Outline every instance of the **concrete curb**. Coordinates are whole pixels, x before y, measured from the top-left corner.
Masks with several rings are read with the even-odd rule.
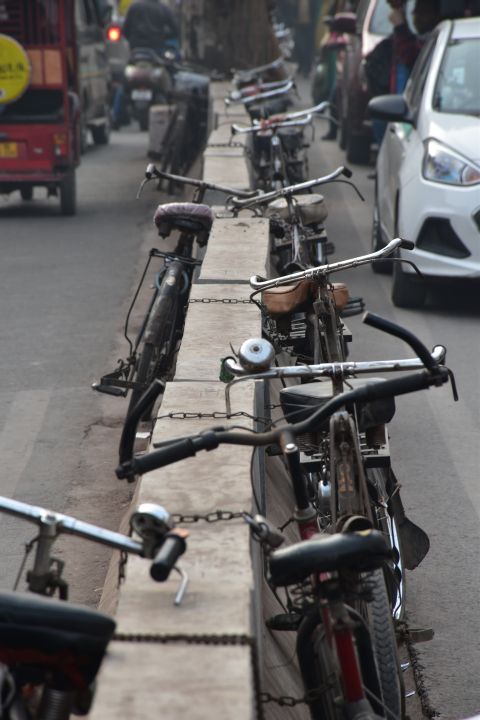
[[[118,632],[130,636],[127,642],[113,642],[103,665],[91,720],[140,720],[160,716],[165,720],[177,720],[188,716],[189,720],[245,720],[258,717],[255,705],[255,680],[252,665],[252,645],[258,644],[261,597],[254,575],[248,530],[242,519],[230,522],[192,524],[187,552],[180,563],[190,575],[190,585],[181,607],[174,607],[173,600],[177,582],[174,575],[164,584],[154,584],[148,574],[148,564],[136,558],[129,558],[125,581],[120,590],[116,616]],[[225,412],[224,386],[218,378],[221,359],[248,337],[261,334],[261,318],[256,306],[247,303],[250,291],[247,281],[252,274],[267,272],[269,244],[268,222],[257,218],[229,218],[217,213],[198,284],[192,289],[191,300],[174,380],[167,387],[152,440],[194,432],[212,425],[211,414]],[[135,501],[157,502],[177,514],[204,513],[219,509],[233,511],[251,510],[253,503],[250,470],[251,450],[226,447],[140,478],[135,494]],[[213,87],[215,123],[204,157],[204,179],[242,189],[250,186],[246,155],[240,146],[228,146],[230,122],[247,119],[246,113],[226,114],[222,99],[229,85],[220,82]],[[239,386],[232,395],[233,411],[254,415],[255,388],[247,382]],[[211,415],[205,418],[179,419],[168,414],[181,412]],[[113,608],[111,592],[101,607]],[[250,418],[242,416],[240,424],[253,426]],[[240,422],[235,418],[222,424]],[[112,565],[110,579],[117,570]]]

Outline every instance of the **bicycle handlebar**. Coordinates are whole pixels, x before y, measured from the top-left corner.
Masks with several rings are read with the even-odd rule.
[[[153,163],[149,163],[145,171],[145,177],[141,184],[137,196],[137,200],[140,195],[146,183],[155,178],[170,180],[177,183],[190,185],[205,190],[211,190],[221,192],[227,195],[238,196],[242,198],[251,198],[256,196],[260,192],[257,190],[244,191],[216,184],[195,178],[181,176],[166,172],[157,168]]]
[[[311,124],[314,114],[320,114],[330,107],[330,103],[325,101],[315,106],[291,113],[283,113],[277,114],[265,119],[255,121],[253,125],[247,126],[232,125],[232,134],[245,134],[263,131],[271,128],[274,129],[286,127],[293,127]]]
[[[211,449],[219,444],[231,444],[255,447],[262,446],[277,442],[283,438],[287,442],[299,435],[314,431],[320,427],[332,414],[345,405],[360,402],[368,402],[406,394],[446,383],[450,377],[450,370],[436,364],[421,341],[409,331],[382,318],[366,313],[363,320],[377,328],[402,339],[415,350],[422,361],[428,355],[428,370],[374,384],[367,384],[335,396],[329,401],[316,410],[306,419],[297,423],[288,424],[279,429],[261,433],[249,433],[219,428],[178,440],[145,456],[133,459],[116,469],[117,477],[121,478],[129,474],[141,474],[164,466],[191,456],[191,450]]]
[[[242,126],[234,124],[231,127],[231,132],[232,136],[236,134],[253,134],[265,132],[269,130],[274,130],[292,127],[302,127],[312,124],[313,114],[308,114],[300,117],[287,120],[271,121],[268,120],[257,123],[251,126]]]
[[[250,278],[250,286],[255,290],[264,290],[275,287],[291,284],[303,279],[314,279],[319,276],[328,274],[370,263],[377,259],[385,257],[391,254],[398,248],[409,250],[414,249],[414,243],[410,241],[400,238],[394,238],[384,247],[379,250],[362,256],[325,265],[310,268],[277,278],[268,279],[255,275]]]
[[[387,360],[367,361],[352,361],[325,363],[306,365],[273,366],[264,370],[248,369],[231,358],[226,358],[223,364],[226,370],[237,377],[238,381],[250,379],[301,378],[330,377],[354,377],[360,374],[364,374],[384,372],[395,372],[405,370],[415,370],[423,368],[427,365],[423,357],[418,357]],[[430,355],[434,365],[443,364],[446,357],[446,348],[441,345],[435,345]],[[372,325],[371,321],[365,323]],[[232,383],[237,382],[236,378]]]
[[[232,72],[234,76],[234,80],[236,79],[241,80],[244,78],[248,78],[257,76],[264,72],[276,69],[282,66],[285,61],[283,56],[279,56],[274,60],[269,63],[259,66],[254,67],[246,70],[237,70],[233,69]]]
[[[0,511],[23,519],[32,522],[37,525],[47,525],[55,526],[56,535],[62,533],[74,535],[129,553],[143,556],[143,544],[123,534],[90,524],[70,516],[55,512],[39,506],[35,506],[5,497],[0,496]]]
[[[227,209],[245,209],[252,208],[259,205],[263,205],[279,198],[284,198],[304,191],[320,185],[335,181],[342,175],[348,178],[352,177],[352,173],[347,167],[339,166],[338,168],[327,175],[300,183],[285,187],[262,194],[257,194],[249,198],[241,199],[238,194],[228,198],[226,205]],[[350,183],[362,200],[364,199],[353,183]]]
[[[292,80],[288,80],[283,86],[255,94],[242,97],[237,100],[232,100],[229,98],[224,98],[224,102],[227,107],[232,104],[236,103],[246,105],[252,104],[256,102],[262,102],[269,99],[285,95],[293,88],[295,87],[295,82]]]

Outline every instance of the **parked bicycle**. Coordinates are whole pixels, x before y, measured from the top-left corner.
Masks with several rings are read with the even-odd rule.
[[[181,581],[174,603],[180,604],[187,587],[188,576],[176,566],[177,559],[185,552],[187,531],[176,527],[172,517],[163,507],[151,504],[141,504],[130,518],[131,535],[125,535],[81,521],[73,517],[0,496],[0,511],[36,525],[39,532],[26,547],[26,552],[15,586],[15,591],[22,577],[24,564],[31,550],[35,548],[34,562],[25,577],[27,589],[33,594],[14,592],[0,592],[0,716],[6,720],[67,720],[73,715],[86,715],[90,711],[94,695],[94,680],[115,629],[115,621],[101,612],[65,602],[68,597],[68,583],[64,577],[64,561],[52,555],[53,543],[62,534],[69,534],[113,548],[127,554],[133,554],[150,560],[150,577],[159,582],[165,582],[173,568],[179,572]],[[55,594],[61,599],[52,599]]]
[[[189,185],[196,188],[191,202],[176,202],[159,205],[154,216],[154,222],[161,238],[166,239],[176,232],[177,236],[175,249],[170,252],[153,248],[150,253],[127,315],[124,332],[130,351],[126,360],[120,360],[115,370],[103,376],[99,382],[93,384],[93,390],[124,398],[130,391],[130,399],[127,414],[131,412],[154,378],[169,379],[173,371],[177,349],[182,336],[190,289],[196,268],[201,265],[201,261],[193,256],[195,243],[200,249],[206,245],[214,217],[212,209],[201,202],[208,190],[219,192],[229,195],[236,194],[238,190],[197,179],[165,173],[149,163],[139,190],[139,195],[145,184],[154,179],[180,185]],[[153,294],[136,338],[132,341],[129,336],[129,320],[153,258],[163,259],[163,265],[156,274]],[[253,196],[252,191],[239,194],[245,198]],[[149,417],[151,407],[145,410],[145,419]]]
[[[279,56],[272,61],[263,65],[243,70],[233,70],[232,84],[237,88],[254,83],[260,83],[279,80],[279,75],[282,76],[285,71],[285,60],[283,56]]]
[[[286,185],[306,181],[308,173],[308,161],[306,151],[309,146],[305,141],[304,132],[305,127],[312,127],[312,141],[314,136],[313,119],[315,115],[320,115],[328,109],[329,104],[325,102],[313,107],[296,112],[279,114],[255,122],[250,126],[242,126],[234,123],[231,128],[232,136],[239,134],[249,135],[252,139],[251,153],[253,168],[256,178],[256,185],[267,191],[274,190]]]
[[[364,504],[363,515],[388,537],[390,546],[395,550],[395,562],[392,568],[393,576],[388,583],[391,591],[393,616],[398,619],[403,616],[405,601],[405,568],[412,570],[420,563],[428,550],[429,544],[425,533],[406,517],[397,482],[391,468],[387,425],[393,417],[396,408],[392,399],[358,406],[348,413],[333,414],[331,421],[316,433],[300,438],[301,456],[300,464],[309,490],[311,501],[316,510],[318,524],[323,531],[337,527],[339,514],[333,488],[346,483],[334,481],[340,472],[345,478],[350,474],[361,491],[353,500],[361,498]],[[420,369],[424,364],[420,358],[368,361],[352,361],[306,365],[273,366],[275,351],[266,339],[256,338],[245,341],[239,350],[237,359],[229,358],[224,361],[226,372],[234,378],[226,385],[226,412],[231,415],[230,388],[236,383],[248,380],[298,379],[308,381],[307,385],[290,385],[280,390],[279,399],[284,417],[290,422],[307,418],[312,411],[330,400],[339,389],[335,382],[339,378],[351,388],[365,383],[376,384],[384,380],[375,376],[362,380],[358,377],[365,374],[400,372]],[[446,354],[444,346],[435,346],[431,354],[434,364],[443,364]],[[362,514],[359,508],[343,506],[350,515]],[[328,377],[331,382],[314,382]]]
[[[292,103],[292,93],[297,91],[295,83],[293,79],[289,78],[268,89],[261,89],[255,85],[252,90],[248,90],[240,91],[232,96],[225,97],[224,101],[227,108],[237,104],[242,105],[248,114],[252,122],[263,118],[267,118],[275,114],[286,112],[288,108]]]
[[[336,477],[336,492],[332,492],[332,515],[338,519],[335,530],[342,529],[342,535],[320,536],[318,518],[300,461],[299,437],[319,431],[342,408],[364,406],[401,395],[442,385],[450,380],[450,371],[413,335],[401,327],[367,313],[364,322],[402,339],[412,347],[425,369],[396,379],[365,384],[333,397],[315,408],[306,418],[263,433],[254,433],[215,427],[192,436],[165,442],[159,449],[117,467],[118,478],[151,471],[193,455],[202,450],[213,450],[221,444],[234,444],[255,447],[273,445],[280,447],[292,481],[296,506],[293,514],[303,542],[271,554],[269,565],[271,582],[276,587],[288,587],[284,617],[272,617],[271,628],[297,630],[297,656],[313,720],[350,717],[354,718],[403,717],[402,685],[400,668],[395,652],[390,606],[382,590],[381,574],[385,563],[391,565],[394,555],[381,532],[371,529],[374,523],[357,478],[346,470]]]

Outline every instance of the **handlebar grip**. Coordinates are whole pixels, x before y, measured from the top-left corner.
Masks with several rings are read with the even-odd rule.
[[[434,376],[424,371],[415,374],[387,380],[377,384],[370,384],[360,389],[365,391],[365,399],[369,402],[410,393],[429,388],[433,384],[442,384],[448,381],[448,372],[444,368],[445,372],[440,372]]]
[[[408,250],[412,250],[416,247],[415,246],[414,242],[410,241],[411,240],[402,239],[400,246],[403,249]]]
[[[350,178],[352,177],[353,173],[349,168],[345,167],[344,167],[342,171],[342,173],[345,177]]]
[[[399,338],[408,344],[418,356],[428,370],[432,370],[436,368],[437,364],[426,347],[415,335],[405,328],[393,322],[371,312],[366,312],[363,317],[363,322],[368,325]]]
[[[134,474],[134,475],[143,474],[192,456],[201,450],[210,450],[216,448],[219,444],[218,439],[214,431],[208,431],[199,436],[187,437],[147,454],[137,457],[118,466],[115,472],[119,479],[123,479]]]
[[[174,532],[167,534],[151,565],[150,574],[155,581],[160,582],[167,580],[171,571],[175,565],[177,560],[186,550],[186,543],[185,539]]]

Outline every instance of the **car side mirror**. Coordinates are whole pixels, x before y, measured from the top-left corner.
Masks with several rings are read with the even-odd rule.
[[[368,114],[374,119],[393,122],[404,122],[413,124],[413,120],[407,103],[405,99],[402,95],[395,95],[381,95],[370,100],[368,104]]]

